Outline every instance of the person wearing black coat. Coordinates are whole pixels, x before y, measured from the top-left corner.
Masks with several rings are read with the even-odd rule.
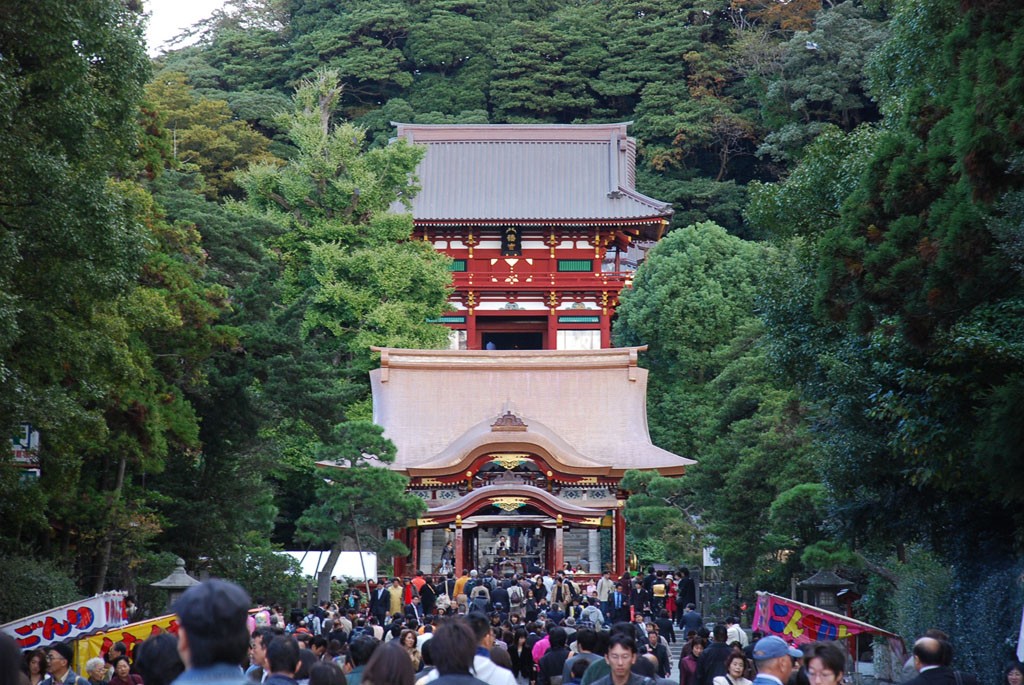
[[[726,660],[733,650],[726,642],[728,635],[726,625],[719,623],[714,626],[713,635],[713,642],[706,647],[698,660],[696,675],[696,685],[713,685],[713,679],[718,676],[723,676],[727,674]]]
[[[537,685],[560,685],[564,666],[569,656],[570,652],[566,645],[567,634],[564,628],[554,626],[549,632],[550,648],[544,655],[537,664]]]

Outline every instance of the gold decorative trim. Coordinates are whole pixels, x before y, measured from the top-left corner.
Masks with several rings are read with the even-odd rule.
[[[426,486],[444,486],[445,484],[441,480],[434,478],[426,477],[419,480],[419,485]]]
[[[489,500],[496,506],[505,511],[511,512],[525,505],[528,500],[526,497],[493,497]]]
[[[596,526],[603,526],[603,517],[589,517],[581,520],[581,525]]]
[[[598,485],[598,481],[597,477],[593,476],[587,476],[589,477],[584,477],[577,481],[577,485]]]
[[[497,464],[507,470],[511,470],[524,463],[530,461],[527,455],[523,454],[493,454],[492,456],[491,463]]]

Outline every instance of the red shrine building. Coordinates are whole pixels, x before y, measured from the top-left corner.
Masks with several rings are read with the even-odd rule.
[[[416,236],[452,258],[454,289],[451,312],[440,321],[451,329],[449,350],[380,349],[380,367],[371,373],[374,419],[398,448],[393,468],[410,477],[409,491],[424,499],[428,512],[394,534],[410,547],[410,556],[396,560],[396,573],[481,570],[503,573],[570,567],[592,575],[607,569],[620,576],[627,564],[621,478],[627,469],[651,469],[668,476],[681,475],[692,461],[653,446],[648,433],[646,410],[647,371],[636,363],[643,347],[611,349],[610,327],[620,295],[647,249],[662,236],[672,212],[670,205],[635,191],[635,140],[627,136],[627,123],[588,125],[398,125],[397,137],[426,148],[417,172],[422,190],[411,202]]]

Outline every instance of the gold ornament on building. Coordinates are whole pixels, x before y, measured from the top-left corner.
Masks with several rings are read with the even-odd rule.
[[[527,501],[527,497],[494,497],[489,499],[494,505],[503,510],[509,512],[513,511],[526,505]]]
[[[493,454],[492,457],[492,462],[500,466],[506,470],[512,470],[525,462],[529,461],[528,455],[522,454]]]

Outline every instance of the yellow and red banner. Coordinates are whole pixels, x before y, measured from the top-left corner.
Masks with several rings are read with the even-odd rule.
[[[173,613],[149,620],[131,624],[123,627],[78,640],[75,645],[75,662],[79,667],[87,662],[91,658],[106,655],[112,645],[116,642],[124,642],[128,649],[128,653],[132,654],[133,646],[137,643],[143,641],[151,636],[166,632],[177,634],[178,630],[177,616]]]
[[[758,592],[752,629],[761,631],[766,635],[776,635],[790,643],[801,644],[818,641],[831,641],[844,639],[862,633],[868,633],[888,638],[900,639],[895,634],[865,623],[809,605],[765,592]]]

